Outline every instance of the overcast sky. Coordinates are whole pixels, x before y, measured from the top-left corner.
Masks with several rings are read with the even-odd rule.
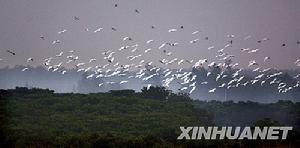
[[[105,49],[118,50],[121,46],[139,44],[141,51],[152,47],[154,51],[144,56],[147,61],[165,58],[157,48],[164,42],[179,42],[178,46],[166,49],[174,54],[171,58],[198,59],[206,58],[211,61],[215,61],[216,52],[228,43],[228,34],[234,34],[233,45],[226,51],[235,55],[234,61],[246,66],[249,60],[255,60],[267,67],[288,68],[297,68],[293,63],[300,55],[300,44],[295,44],[300,38],[300,0],[294,0],[180,0],[0,0],[0,59],[0,67],[11,66],[23,64],[27,65],[26,60],[29,56],[35,59],[30,65],[41,65],[43,59],[57,54],[61,51],[75,50],[81,61],[86,63],[91,58],[102,58],[101,52]],[[240,48],[260,48],[258,53],[252,55],[241,53]],[[264,56],[270,56],[272,60],[268,63],[263,63]],[[122,38],[129,35],[133,40],[125,43]],[[259,44],[257,41],[265,37],[271,40]],[[59,39],[63,42],[57,45],[52,45],[52,41]],[[13,57],[5,51],[9,49],[17,53]],[[170,28],[177,28],[179,32],[167,33]],[[190,45],[189,41],[198,38],[200,42]],[[92,33],[98,27],[104,28],[100,33]],[[248,41],[242,39],[249,35],[253,36]],[[155,40],[150,44],[144,44],[149,39]],[[64,29],[68,31],[64,34],[57,34]],[[211,46],[216,46],[214,50],[206,50]],[[103,64],[104,60],[98,60],[96,64]],[[195,35],[191,33],[197,30],[202,31]],[[74,16],[80,17],[79,21],[74,21]],[[115,27],[118,31],[112,31],[111,27]],[[46,40],[39,39],[42,34]],[[119,59],[130,53],[126,52]],[[113,6],[118,3],[117,9]],[[135,13],[136,8],[140,13]],[[90,31],[84,31],[88,27]],[[287,44],[283,48],[281,44]],[[209,37],[208,41],[203,39]],[[151,26],[156,26],[152,30]],[[185,26],[181,30],[180,26]]]

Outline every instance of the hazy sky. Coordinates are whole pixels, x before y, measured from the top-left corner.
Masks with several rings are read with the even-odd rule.
[[[181,0],[0,0],[0,59],[0,67],[10,66],[23,64],[27,65],[26,61],[27,57],[34,57],[34,62],[28,64],[35,66],[41,64],[43,59],[57,54],[61,51],[75,50],[81,61],[86,63],[91,58],[99,58],[97,64],[104,64],[101,53],[103,49],[118,50],[121,46],[139,44],[142,51],[148,48],[153,48],[153,52],[144,57],[147,61],[166,58],[157,48],[164,42],[178,42],[179,46],[166,49],[174,54],[170,59],[175,57],[189,59],[198,59],[207,58],[211,61],[215,59],[216,52],[228,43],[227,34],[234,34],[233,44],[231,48],[225,49],[230,53],[235,55],[234,61],[246,65],[249,60],[256,60],[264,66],[270,66],[280,68],[297,68],[293,63],[300,55],[300,44],[295,44],[300,38],[300,0],[294,0]],[[239,49],[244,47],[258,48],[261,50],[256,54],[244,54]],[[263,64],[262,62],[265,56],[270,56],[273,61]],[[129,35],[134,41],[123,42],[122,38]],[[258,44],[257,41],[265,37],[271,38],[266,42]],[[6,52],[7,48],[15,51],[17,55],[13,56]],[[167,33],[170,28],[178,28],[179,32]],[[59,39],[63,42],[57,45],[52,45],[52,41]],[[200,42],[190,45],[189,41],[198,38]],[[93,33],[98,27],[104,28],[101,32]],[[243,38],[249,35],[253,36],[249,40],[243,41]],[[202,32],[195,35],[190,34],[198,29]],[[150,44],[144,44],[149,39],[155,40]],[[64,34],[57,34],[64,29],[68,31]],[[206,50],[210,46],[216,46],[213,50]],[[74,16],[80,17],[79,21],[74,21]],[[45,40],[39,39],[40,35],[45,36]],[[120,58],[130,54],[124,52]],[[118,31],[112,31],[111,27],[115,27]],[[138,9],[141,13],[136,13],[134,9]],[[91,31],[85,32],[86,26]],[[113,4],[119,4],[116,9]],[[181,24],[185,29],[180,29]],[[283,42],[287,47],[282,47]],[[209,37],[208,41],[203,39]],[[155,28],[151,29],[152,24]]]

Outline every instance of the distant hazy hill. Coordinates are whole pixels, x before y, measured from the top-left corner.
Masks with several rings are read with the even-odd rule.
[[[237,69],[231,69],[229,68],[222,72],[225,77],[216,81],[216,77],[220,76],[221,70],[219,67],[185,69],[182,71],[191,71],[193,75],[196,75],[195,82],[196,90],[189,96],[196,100],[216,100],[225,101],[229,100],[240,101],[244,101],[267,102],[265,103],[276,102],[279,100],[285,100],[300,101],[300,78],[294,78],[300,71],[298,70],[280,70],[272,69],[266,72],[263,79],[253,84],[243,85],[247,82],[252,83],[256,76],[262,73],[248,69],[242,70],[239,77],[232,77]],[[41,66],[37,67],[27,67],[30,68],[22,73],[23,66],[18,66],[13,68],[4,68],[0,69],[0,89],[9,89],[17,87],[15,86],[28,87],[48,88],[60,93],[78,92],[83,93],[108,92],[109,90],[128,89],[132,89],[136,91],[140,91],[142,87],[146,86],[149,84],[161,86],[164,79],[164,74],[161,73],[146,81],[135,77],[137,72],[133,71],[129,71],[125,76],[103,77],[96,77],[93,71],[84,72],[82,71],[78,73],[76,69],[68,70],[63,68],[54,72],[50,70],[50,71]],[[169,89],[175,92],[179,92],[179,88],[182,88],[191,84],[183,84],[181,79],[177,79],[172,82]],[[231,82],[229,81],[243,77],[239,84],[235,82],[231,84],[232,87],[228,88],[225,86]],[[282,90],[289,89],[288,91],[283,93],[278,90],[278,85],[285,86]],[[267,78],[266,75],[270,75],[279,72],[282,74],[272,78]],[[207,92],[215,87],[217,90],[213,93]],[[86,79],[89,74],[94,74],[94,77]],[[129,83],[120,84],[120,82],[125,80]],[[64,75],[60,72],[64,70],[68,71]],[[100,88],[99,86],[100,82],[104,84]],[[180,92],[189,92],[189,89]],[[133,76],[132,78],[128,79],[129,76]],[[177,71],[177,69],[173,69],[172,71]],[[262,86],[262,80],[265,82]],[[206,84],[202,84],[202,82],[207,82]],[[224,87],[218,87],[224,84]],[[209,77],[206,73],[210,73]],[[113,81],[113,84],[108,83]]]

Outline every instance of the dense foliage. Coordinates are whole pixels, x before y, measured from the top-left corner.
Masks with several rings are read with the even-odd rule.
[[[126,147],[134,146],[139,147],[151,146],[164,147],[172,147],[177,146],[182,147],[205,146],[243,146],[247,141],[242,142],[225,140],[209,141],[200,140],[194,141],[177,141],[176,138],[180,133],[179,126],[205,126],[220,125],[233,122],[238,125],[238,118],[242,121],[244,117],[233,117],[242,114],[252,117],[253,109],[260,111],[269,108],[291,114],[290,118],[294,119],[299,118],[299,103],[294,103],[285,101],[272,104],[260,104],[252,102],[241,102],[237,103],[212,101],[208,102],[194,101],[190,99],[187,94],[175,94],[163,88],[155,87],[148,89],[145,88],[141,93],[137,93],[131,90],[116,90],[105,93],[79,94],[68,93],[64,94],[57,94],[50,90],[44,89],[36,89],[18,88],[11,90],[1,90],[0,94],[1,106],[1,143],[5,146],[52,147]],[[283,143],[296,144],[298,135],[295,134],[291,136],[293,141],[288,140]],[[266,123],[278,123],[271,120],[264,121],[265,119],[256,122],[260,125]],[[294,125],[299,123],[291,119],[286,124]],[[154,97],[160,94],[166,94],[166,96],[159,98]],[[268,117],[266,113],[266,117],[262,115],[258,118]],[[275,144],[270,141],[269,145]],[[244,110],[237,113],[239,109]],[[251,144],[260,144],[262,143],[249,143]]]

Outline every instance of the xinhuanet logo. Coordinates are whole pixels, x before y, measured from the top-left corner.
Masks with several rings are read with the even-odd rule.
[[[190,140],[203,139],[210,140],[221,139],[225,139],[225,138],[233,140],[234,139],[238,139],[240,140],[245,139],[254,140],[258,139],[267,140],[271,140],[286,139],[288,135],[288,132],[292,130],[294,128],[292,127],[286,126],[278,127],[280,126],[260,127],[243,127],[245,128],[237,127],[234,128],[232,127],[186,127],[181,126],[180,128],[181,132],[177,139],[180,140],[185,139]]]

